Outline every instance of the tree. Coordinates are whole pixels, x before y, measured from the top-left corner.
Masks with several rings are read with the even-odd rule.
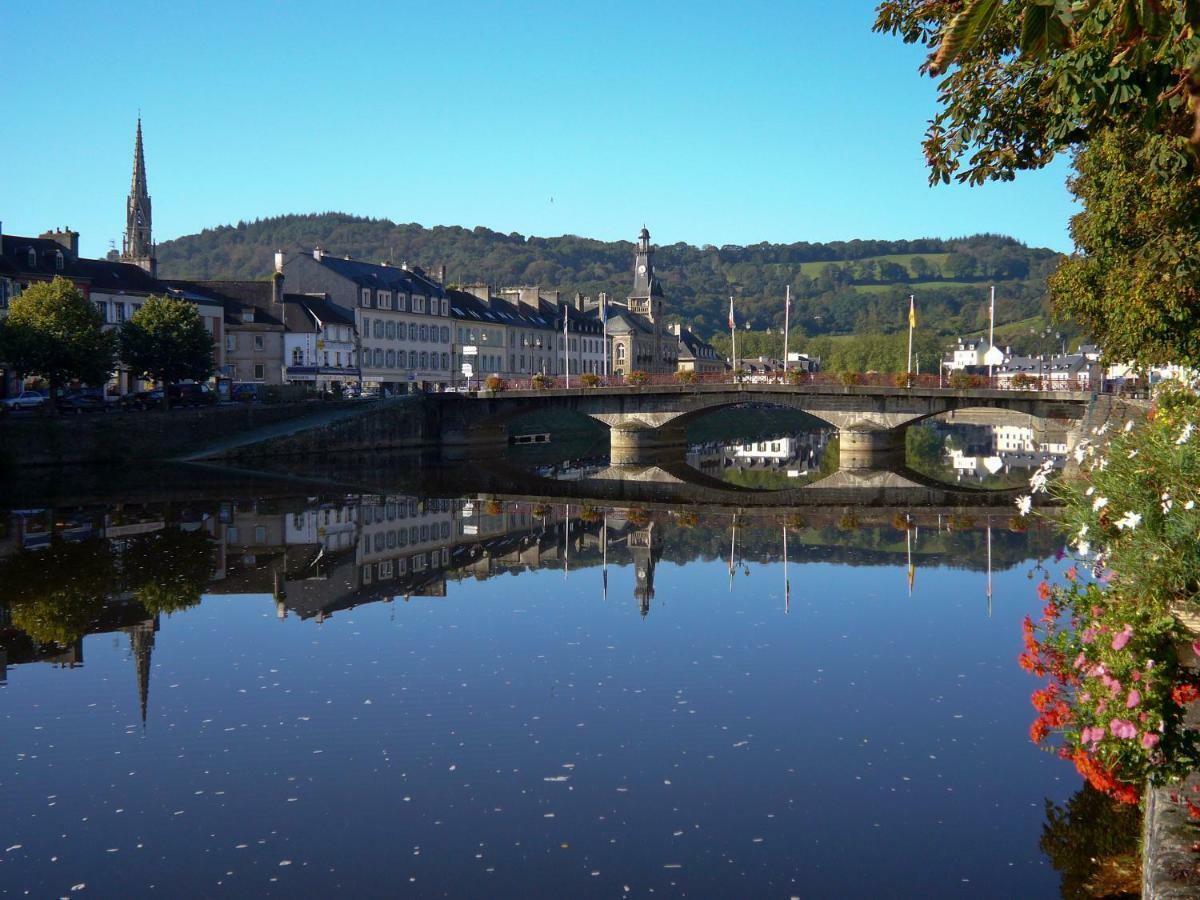
[[[10,609],[13,624],[36,641],[67,646],[78,640],[101,614],[106,602],[117,588],[117,576],[110,547],[101,538],[72,543],[55,534],[48,548],[40,551],[22,551],[11,556],[0,565],[0,605]]]
[[[1056,314],[1076,321],[1088,329],[1108,357],[1147,365],[1169,361],[1200,361],[1200,255],[1197,251],[1197,225],[1200,221],[1200,195],[1192,169],[1170,152],[1170,138],[1127,130],[1105,130],[1075,157],[1077,175],[1069,184],[1084,209],[1072,218],[1071,233],[1080,253],[1063,263],[1049,281]]]
[[[0,328],[0,354],[14,370],[23,375],[39,375],[50,383],[52,394],[74,378],[92,385],[103,385],[114,369],[115,343],[112,333],[104,331],[101,314],[70,281],[57,276],[53,281],[33,284],[11,301],[8,315]]]
[[[910,261],[909,265],[913,278],[918,281],[922,281],[929,280],[934,273],[928,261],[922,256],[915,256]]]
[[[1043,167],[1059,152],[1074,151],[1077,176],[1070,185],[1085,207],[1072,221],[1072,233],[1079,251],[1052,279],[1055,315],[1075,318],[1090,328],[1109,358],[1200,363],[1200,325],[1195,284],[1200,262],[1197,149],[1200,137],[1200,4],[1191,0],[1098,0],[1073,4],[1065,0],[884,0],[878,7],[875,28],[927,46],[932,54],[922,69],[943,79],[939,85],[940,111],[930,124],[924,142],[932,182],[1010,180],[1019,171]]]
[[[186,301],[154,296],[148,299],[120,329],[120,352],[122,361],[136,374],[153,379],[164,387],[164,405],[169,404],[167,385],[188,379],[198,381],[206,380],[213,372],[213,342],[194,305]]]

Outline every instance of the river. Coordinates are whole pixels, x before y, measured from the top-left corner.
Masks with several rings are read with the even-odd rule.
[[[756,509],[718,497],[704,504],[586,500],[588,478],[572,467],[538,476],[570,495],[447,494],[439,480],[408,472],[404,491],[240,477],[235,486],[193,483],[127,498],[27,506],[0,515],[0,649],[3,654],[0,855],[0,893],[9,896],[353,896],[1058,897],[1061,875],[1043,848],[1048,804],[1065,804],[1080,788],[1069,767],[1029,743],[1031,679],[1016,666],[1022,616],[1038,611],[1029,573],[1056,550],[1051,528],[1013,529],[1011,506],[847,505]],[[791,461],[753,463],[780,476],[817,460],[810,440]],[[745,491],[746,476],[721,476]]]

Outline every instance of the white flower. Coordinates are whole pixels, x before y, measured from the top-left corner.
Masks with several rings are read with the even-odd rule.
[[[1081,557],[1086,558],[1088,555],[1090,548],[1090,544],[1086,541],[1080,540],[1077,545],[1078,551]]]
[[[1089,486],[1084,494],[1087,496],[1092,496],[1095,491],[1095,486]]]
[[[1097,435],[1102,435],[1106,433],[1110,427],[1110,423],[1106,421],[1097,429],[1094,430]]]
[[[1188,442],[1192,436],[1195,430],[1195,426],[1191,421],[1185,424],[1176,442],[1177,445],[1182,445]]]
[[[1098,496],[1093,502],[1092,508],[1094,512],[1098,512],[1107,505],[1109,501],[1107,498]]]
[[[1169,492],[1163,492],[1160,499],[1162,511],[1165,514],[1169,512],[1173,504]]]
[[[1031,496],[1025,495],[1017,498],[1015,502],[1020,515],[1022,516],[1026,516],[1030,514],[1032,506],[1032,500]]]
[[[1135,458],[1139,453],[1139,449],[1133,449],[1128,452],[1128,458],[1131,459]]]
[[[1085,522],[1080,528],[1077,534],[1077,540],[1082,541],[1088,533],[1088,526]]]
[[[1192,510],[1195,506],[1195,500],[1188,500],[1184,505],[1185,510]]]
[[[1127,420],[1127,421],[1123,430],[1127,433],[1133,430],[1135,424],[1133,420]]]
[[[1142,515],[1131,511],[1128,511],[1115,523],[1119,530],[1123,530],[1127,528],[1132,530],[1138,526],[1142,519]]]
[[[1087,448],[1086,444],[1080,444],[1075,449],[1073,454],[1075,459],[1078,464],[1082,463],[1086,455]]]

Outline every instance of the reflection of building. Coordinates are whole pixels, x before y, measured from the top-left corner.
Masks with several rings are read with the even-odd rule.
[[[656,565],[662,554],[661,531],[652,522],[643,529],[629,533],[628,544],[633,559],[635,571],[635,597],[638,601],[641,614],[644,618],[650,610],[650,602],[654,596],[654,577]]]

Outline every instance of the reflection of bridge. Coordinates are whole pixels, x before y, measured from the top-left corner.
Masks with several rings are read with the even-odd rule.
[[[908,388],[870,385],[717,383],[713,384],[680,384],[491,392],[433,395],[439,411],[439,432],[443,445],[474,445],[506,441],[506,421],[538,410],[584,414],[609,426],[613,462],[639,461],[647,451],[684,444],[683,430],[688,421],[718,409],[750,403],[774,405],[802,410],[833,425],[839,432],[844,463],[860,465],[902,447],[903,427],[926,418],[962,408],[999,408],[1049,419],[1080,420],[1086,415],[1095,395],[1076,391],[1023,391],[988,389],[954,389],[918,386]]]

